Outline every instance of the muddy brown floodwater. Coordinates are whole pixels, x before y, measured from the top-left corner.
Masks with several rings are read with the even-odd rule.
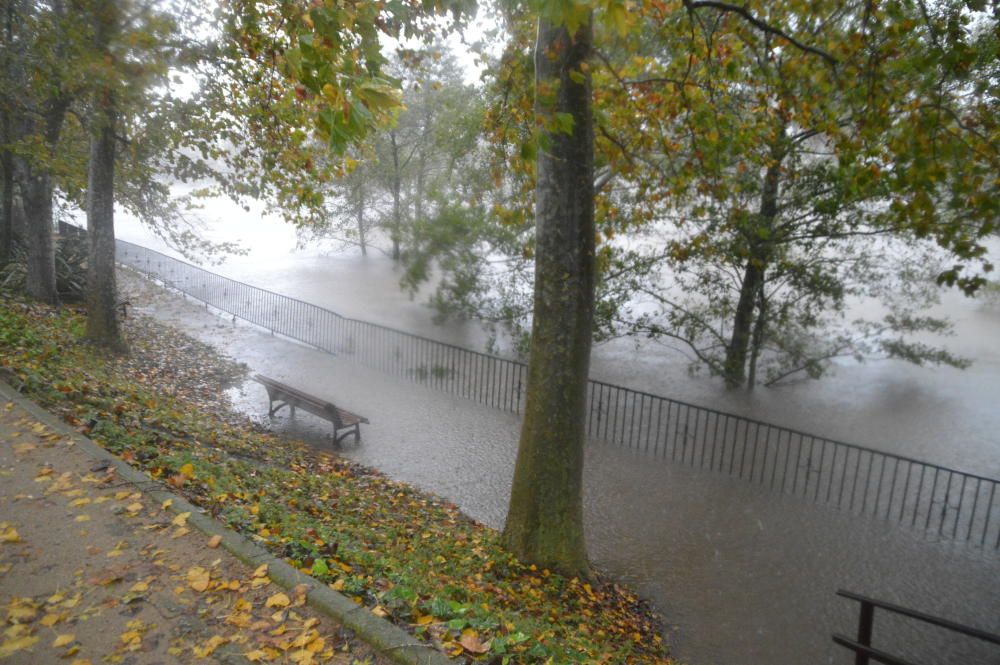
[[[920,609],[1000,633],[1000,551],[944,541],[871,518],[859,518],[718,475],[648,458],[631,451],[591,442],[586,453],[585,514],[589,548],[596,565],[633,586],[662,610],[672,627],[668,635],[676,656],[692,665],[781,665],[854,662],[847,652],[831,644],[831,632],[853,632],[858,607],[833,595],[841,587]],[[188,332],[261,372],[328,398],[371,419],[360,445],[344,444],[341,454],[454,501],[475,519],[500,528],[505,514],[519,428],[518,417],[402,381],[212,314],[199,304],[142,287],[146,293],[133,301],[139,309]],[[721,399],[706,382],[679,378],[677,395],[663,376],[685,376],[671,361],[643,362],[628,344],[595,351],[595,372],[629,385],[656,383],[656,391],[907,454],[986,475],[1000,475],[997,451],[997,348],[983,348],[987,362],[953,400],[941,399],[940,386],[915,385],[898,371],[887,378],[877,366],[861,376],[834,377],[826,388],[773,392],[747,400]],[[260,265],[226,273],[357,316],[426,333],[427,312],[403,299],[394,310],[375,294],[393,273],[375,263],[351,279],[351,261],[323,269],[310,258],[297,276],[285,266]],[[955,638],[934,629],[878,617],[875,643],[924,664],[998,665],[998,649]],[[306,415],[273,419],[274,429],[328,446],[329,424]],[[233,390],[236,406],[250,414],[267,413],[264,388],[251,383]],[[433,336],[475,346],[482,335],[469,326]],[[898,430],[871,424],[880,417],[900,422]],[[945,377],[946,390],[960,379]]]

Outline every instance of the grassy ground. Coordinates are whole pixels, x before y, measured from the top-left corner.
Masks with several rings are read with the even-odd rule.
[[[74,309],[53,310],[6,297],[0,305],[0,371],[9,381],[110,450],[174,488],[230,526],[250,536],[301,569],[456,657],[491,663],[668,663],[657,616],[631,593],[610,582],[571,579],[523,564],[499,547],[497,533],[463,516],[454,506],[353,463],[253,430],[228,411],[221,384],[242,378],[247,369],[224,359],[204,345],[142,317],[128,321],[127,333],[132,352],[127,358],[105,357],[79,341],[84,320]]]

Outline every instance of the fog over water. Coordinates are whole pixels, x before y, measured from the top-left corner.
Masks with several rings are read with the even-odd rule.
[[[668,616],[675,655],[692,664],[853,663],[845,650],[831,646],[830,632],[853,633],[857,606],[833,595],[841,587],[909,605],[996,632],[1000,631],[1000,554],[990,547],[978,549],[808,504],[797,497],[775,495],[732,479],[648,459],[617,448],[596,444],[588,446],[585,495],[588,544],[598,566],[635,586]],[[939,308],[957,323],[948,348],[975,361],[969,370],[918,368],[899,362],[839,363],[831,377],[743,394],[727,394],[713,378],[688,375],[686,360],[676,351],[620,340],[595,347],[591,373],[595,378],[995,478],[1000,474],[1000,310],[949,292]],[[338,358],[215,317],[190,302],[150,295],[139,307],[215,345],[257,370],[338,402],[371,418],[362,446],[345,445],[343,454],[458,503],[468,514],[492,526],[502,527],[519,430],[517,417],[384,376]],[[399,276],[388,259],[312,248],[296,251],[294,228],[219,204],[205,235],[214,240],[239,241],[254,251],[212,269],[230,277],[330,308],[338,313],[481,350],[487,337],[475,323],[434,326],[430,309],[398,290]],[[999,663],[1000,651],[879,618],[875,640],[898,648],[919,663]],[[328,432],[327,423],[302,416],[274,421],[277,428],[319,443]],[[118,237],[164,251],[164,246],[132,220],[119,221]],[[240,409],[266,413],[264,390],[252,383],[235,394]]]

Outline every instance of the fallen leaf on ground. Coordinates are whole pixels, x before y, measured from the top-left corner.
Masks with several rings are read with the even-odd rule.
[[[267,599],[266,603],[266,607],[278,607],[283,608],[288,606],[291,602],[289,598],[286,594],[280,592]]]
[[[210,572],[200,567],[192,567],[187,574],[188,582],[192,589],[200,592],[204,591],[208,588],[210,581]]]

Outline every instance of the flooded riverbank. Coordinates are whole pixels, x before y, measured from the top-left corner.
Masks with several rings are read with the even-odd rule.
[[[841,586],[924,609],[995,631],[999,629],[997,552],[957,546],[870,520],[862,520],[721,477],[645,458],[628,451],[597,444],[588,447],[585,502],[589,546],[598,566],[627,581],[653,600],[680,629],[671,635],[678,656],[694,664],[821,663],[850,662],[846,652],[832,647],[830,632],[852,632],[856,607],[832,594]],[[224,321],[177,297],[146,293],[139,307],[217,346],[257,370],[335,400],[372,418],[362,446],[345,446],[346,455],[455,501],[470,515],[496,527],[503,523],[519,425],[516,417],[372,372],[345,360],[275,338],[244,325]],[[911,627],[899,627],[880,621],[877,636],[920,662],[995,663],[995,652]],[[321,443],[328,433],[328,424],[305,417],[275,421],[277,429]],[[249,384],[236,398],[247,412],[260,413],[265,403],[261,387]]]

